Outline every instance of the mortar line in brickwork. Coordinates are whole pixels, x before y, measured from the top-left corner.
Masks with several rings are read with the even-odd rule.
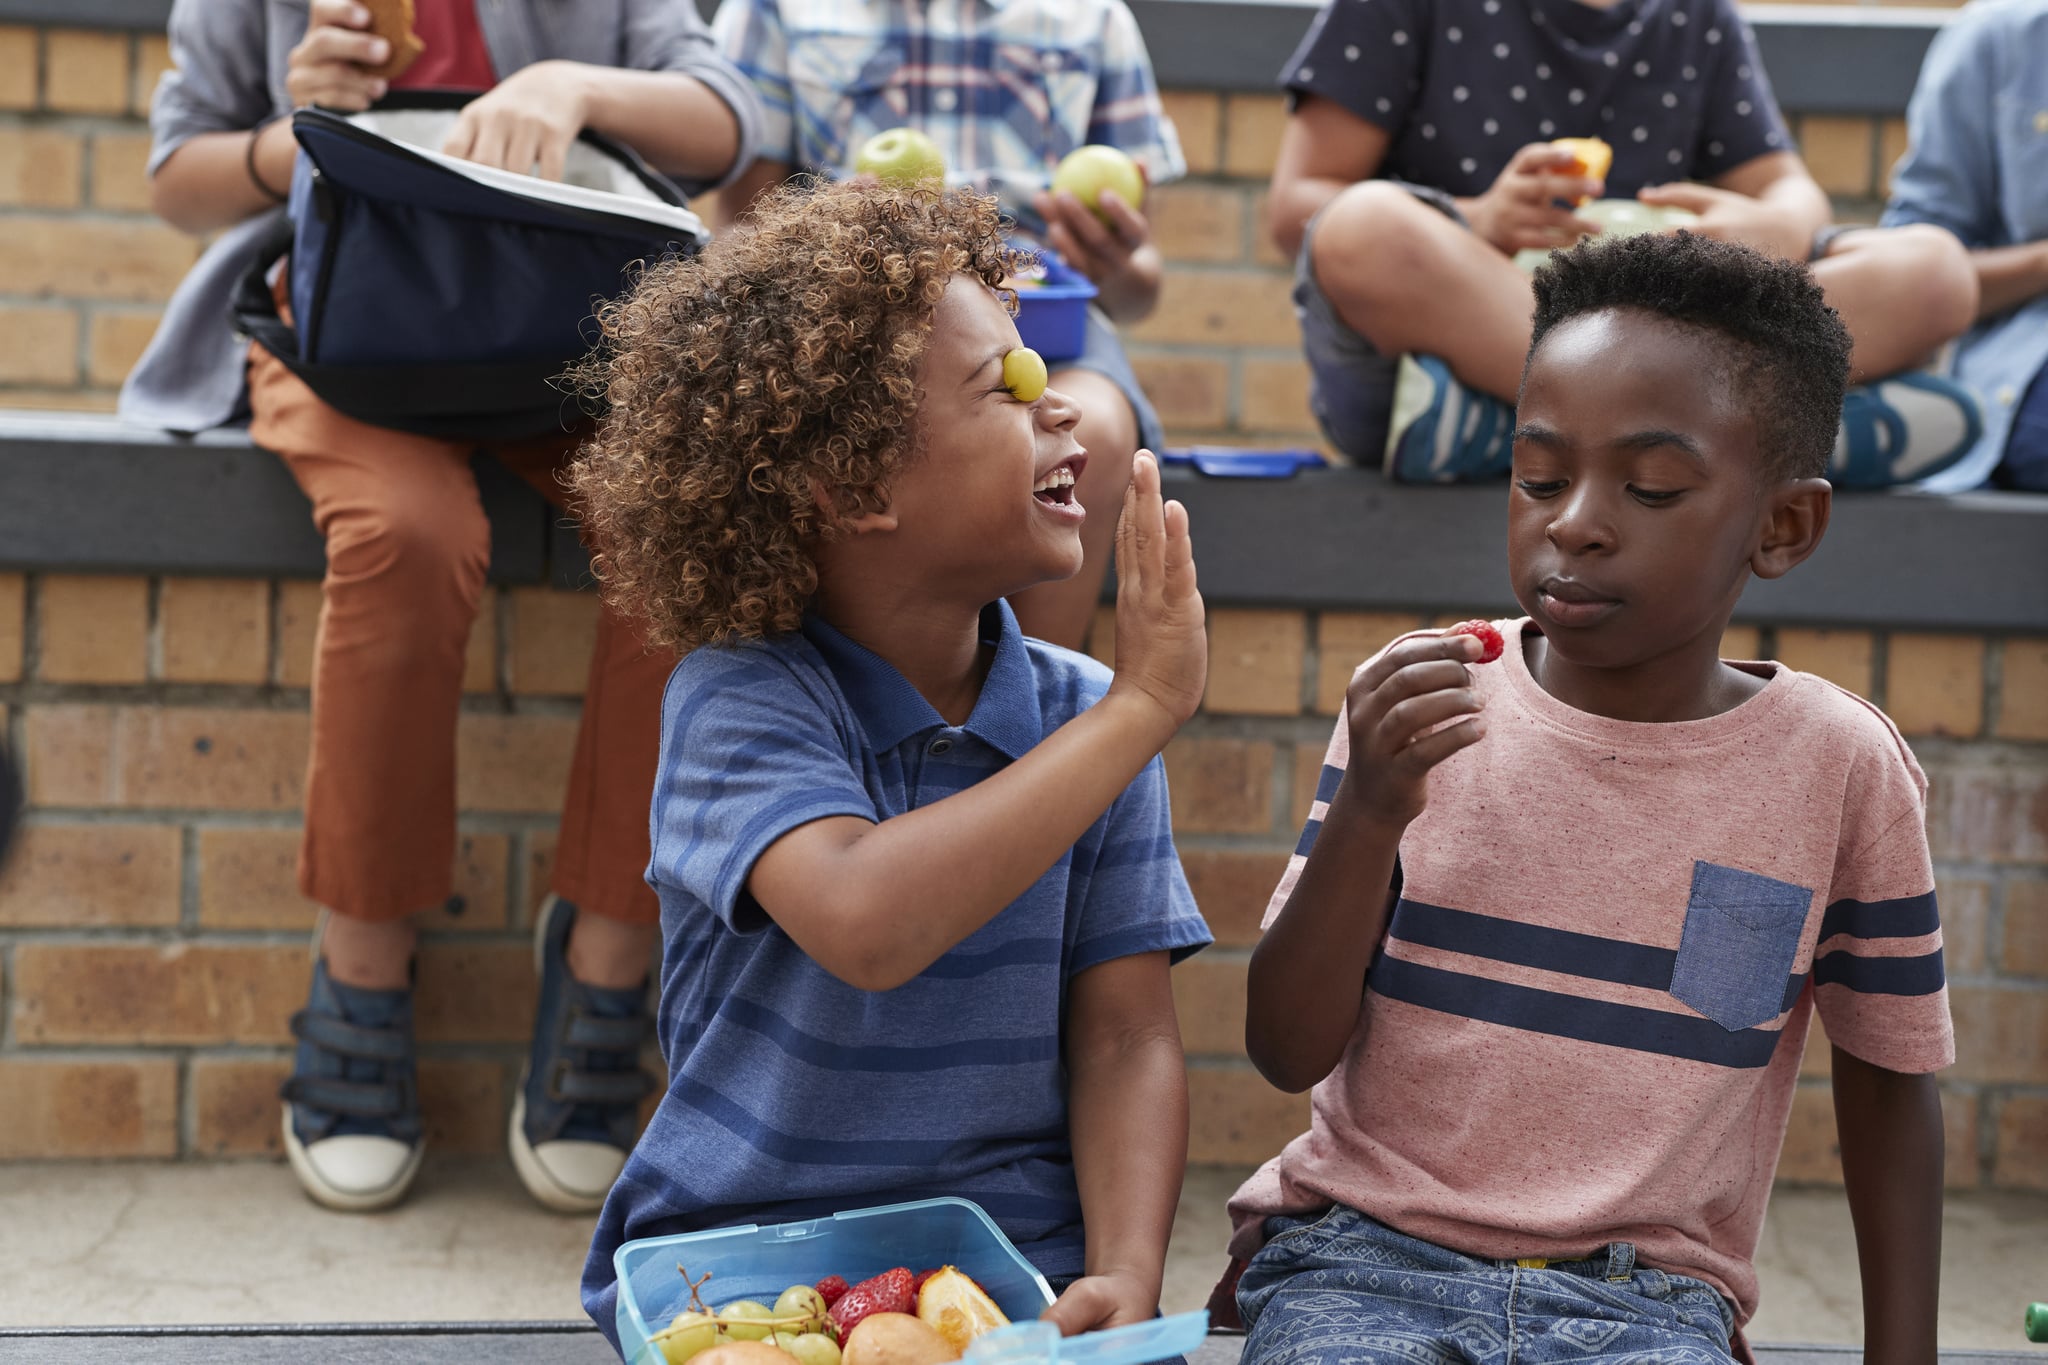
[[[283,624],[283,594],[280,581],[276,577],[267,578],[265,660],[264,675],[266,688],[282,691],[283,646],[282,642]]]
[[[21,681],[14,686],[19,700],[16,704],[17,711],[30,700],[36,688],[35,679],[40,678],[41,648],[42,586],[45,575],[39,572],[24,574]]]
[[[191,1159],[198,1154],[198,1122],[196,1089],[192,1077],[194,1049],[188,1046],[177,1049],[175,1069],[177,1130],[176,1150],[178,1159]]]
[[[2005,646],[2007,637],[2000,635],[1985,636],[1983,713],[1980,725],[1980,737],[1996,738],[1999,734],[2003,710]]]
[[[493,648],[493,678],[496,691],[502,696],[509,697],[514,693],[512,670],[513,633],[515,629],[516,613],[512,593],[490,589],[493,610],[494,633]]]
[[[1320,609],[1305,613],[1304,625],[1307,631],[1301,672],[1299,694],[1300,709],[1305,714],[1315,714],[1322,667],[1322,650],[1323,620],[1327,613]]]
[[[179,923],[186,931],[197,934],[200,930],[200,888],[199,827],[189,822],[180,825],[179,854],[180,858],[179,883],[180,912]]]
[[[19,700],[21,705],[191,709],[221,709],[281,713],[305,712],[309,693],[307,689],[281,689],[262,684],[187,683],[159,682],[109,684],[38,681],[19,684]]]
[[[161,575],[150,575],[146,581],[145,634],[145,673],[151,683],[163,682],[164,664],[164,625],[162,608],[164,581]]]

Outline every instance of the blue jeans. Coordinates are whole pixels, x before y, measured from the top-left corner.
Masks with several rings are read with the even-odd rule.
[[[1624,1365],[1729,1365],[1733,1313],[1717,1291],[1702,1281],[1636,1266],[1633,1244],[1615,1242],[1591,1258],[1532,1268],[1513,1262],[1474,1258],[1411,1238],[1341,1204],[1315,1222],[1276,1218],[1266,1225],[1271,1238],[1247,1266],[1237,1296],[1249,1332],[1242,1365],[1555,1365],[1560,1362]]]

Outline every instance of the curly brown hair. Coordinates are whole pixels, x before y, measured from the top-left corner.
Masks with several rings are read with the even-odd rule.
[[[748,221],[711,242],[699,256],[654,265],[630,294],[599,309],[600,349],[572,376],[583,393],[606,408],[597,430],[568,471],[574,504],[593,547],[593,565],[612,604],[645,622],[650,643],[681,651],[795,630],[818,584],[813,547],[834,534],[845,518],[885,507],[889,479],[919,447],[917,382],[937,307],[952,276],[964,272],[998,289],[1019,263],[1005,241],[996,200],[985,195],[842,183],[783,187],[757,199]]]

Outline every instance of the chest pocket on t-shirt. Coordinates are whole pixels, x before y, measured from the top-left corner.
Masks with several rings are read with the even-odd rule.
[[[1809,889],[1750,872],[1698,860],[1670,989],[1674,997],[1732,1032],[1750,1028],[1778,1016],[1785,1007],[1791,971],[1814,894]]]

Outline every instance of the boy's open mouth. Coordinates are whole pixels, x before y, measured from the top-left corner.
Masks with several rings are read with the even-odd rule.
[[[1037,500],[1052,506],[1066,507],[1075,505],[1075,488],[1085,460],[1084,456],[1076,455],[1055,466],[1039,479],[1033,490],[1033,495]]]

